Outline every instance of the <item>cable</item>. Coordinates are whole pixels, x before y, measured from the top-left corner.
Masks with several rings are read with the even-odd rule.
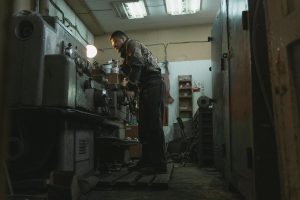
[[[190,41],[176,42],[164,43],[159,43],[149,44],[145,44],[145,46],[157,46],[162,45],[164,49],[165,59],[166,62],[167,60],[167,49],[169,45],[180,44],[198,43],[206,43],[211,41],[208,40],[206,41]],[[103,52],[106,50],[111,50],[114,48],[100,48],[102,49],[97,49]]]
[[[69,25],[70,26],[78,33],[81,39],[85,42],[87,43],[85,44],[89,44],[89,43],[82,35],[78,29],[76,25],[75,25],[67,18],[65,18],[65,20]]]
[[[62,21],[64,25],[65,20],[65,16],[63,11],[61,10],[57,4],[52,1],[54,0],[49,0],[49,1],[53,6],[55,8],[62,14]]]

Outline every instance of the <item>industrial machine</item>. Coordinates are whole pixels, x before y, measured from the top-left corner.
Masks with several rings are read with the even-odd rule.
[[[91,63],[86,57],[86,49],[60,21],[53,17],[44,17],[25,11],[15,15],[13,22],[11,31],[12,39],[11,49],[17,57],[13,60],[9,69],[12,76],[9,86],[9,102],[11,106],[45,106],[70,108],[87,111],[100,114],[103,114],[99,108],[104,108],[107,104],[107,97],[104,82],[92,81],[89,70],[93,67]]]
[[[23,11],[13,17],[10,32],[12,44],[10,49],[16,57],[12,59],[11,66],[9,65],[8,102],[11,113],[11,130],[9,159],[7,163],[8,169],[8,177],[12,184],[12,189],[19,191],[29,191],[28,188],[45,187],[51,171],[69,171],[77,175],[83,175],[95,170],[94,146],[96,137],[101,136],[98,130],[103,130],[107,125],[100,128],[108,118],[118,117],[117,109],[124,97],[119,87],[109,87],[104,73],[97,74],[97,79],[91,75],[96,67],[86,56],[85,46],[75,38],[72,32],[63,25],[56,17],[43,17],[36,13]]]

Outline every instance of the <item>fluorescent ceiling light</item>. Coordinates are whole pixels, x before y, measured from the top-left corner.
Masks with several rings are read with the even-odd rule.
[[[197,12],[200,11],[201,5],[201,0],[165,0],[167,11],[168,14],[175,15],[192,14]]]
[[[143,0],[128,0],[123,2],[117,1],[111,3],[117,15],[121,18],[126,18],[130,19],[143,18],[146,16],[147,16],[147,11]]]

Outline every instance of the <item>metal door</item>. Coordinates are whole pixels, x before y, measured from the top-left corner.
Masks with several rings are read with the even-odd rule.
[[[255,199],[254,194],[254,177],[252,161],[253,138],[252,105],[252,78],[250,48],[250,36],[249,31],[246,26],[247,25],[243,20],[244,13],[248,10],[248,4],[247,0],[228,0],[228,19],[229,47],[228,60],[230,68],[229,72],[230,110],[230,145],[231,151],[230,182],[248,199]]]
[[[213,25],[212,32],[212,73],[213,91],[214,107],[213,112],[214,134],[214,158],[215,166],[222,171],[227,179],[230,179],[231,158],[230,149],[230,123],[229,90],[229,66],[227,56],[228,58],[228,39],[227,22],[228,18],[227,11],[227,0],[222,0],[220,6],[220,10]]]
[[[263,1],[259,0],[253,1],[249,0],[249,25],[251,33],[251,50],[252,72],[252,89],[253,111],[253,155],[254,161],[253,161],[255,177],[255,200],[263,200],[267,199],[278,200],[280,199],[280,190],[278,170],[278,163],[275,136],[272,103],[272,99],[270,81],[270,73],[268,59],[268,55],[266,34],[265,11]]]
[[[224,63],[222,57],[222,44],[223,22],[222,24],[223,16],[221,10],[217,16],[213,25],[212,30],[212,41],[211,43],[212,47],[211,51],[212,63],[212,89],[213,87],[212,97],[214,101],[213,112],[213,121],[214,127],[213,132],[214,154],[214,163],[217,168],[224,171],[224,155],[222,148],[224,133],[224,98],[223,94],[224,82],[222,74],[222,63]]]
[[[228,41],[229,34],[228,33],[228,0],[224,0],[221,2],[222,24],[223,29],[222,36],[222,52],[221,63],[223,82],[224,83],[223,87],[223,91],[224,120],[224,131],[222,147],[222,151],[224,158],[224,174],[226,179],[230,180],[231,174],[231,143],[230,120],[230,68],[228,56],[229,56]]]
[[[276,133],[277,146],[279,161],[279,168],[281,183],[281,189],[282,199],[287,200],[296,200],[300,199],[300,112],[300,0],[266,0],[266,16],[267,32],[269,56],[270,69],[273,100],[274,118]]]

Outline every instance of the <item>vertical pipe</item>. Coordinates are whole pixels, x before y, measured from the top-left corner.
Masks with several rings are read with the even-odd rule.
[[[39,6],[40,8],[39,4],[39,0],[35,0],[35,12],[39,12]]]
[[[39,2],[39,13],[43,16],[49,16],[49,0],[38,0]]]

